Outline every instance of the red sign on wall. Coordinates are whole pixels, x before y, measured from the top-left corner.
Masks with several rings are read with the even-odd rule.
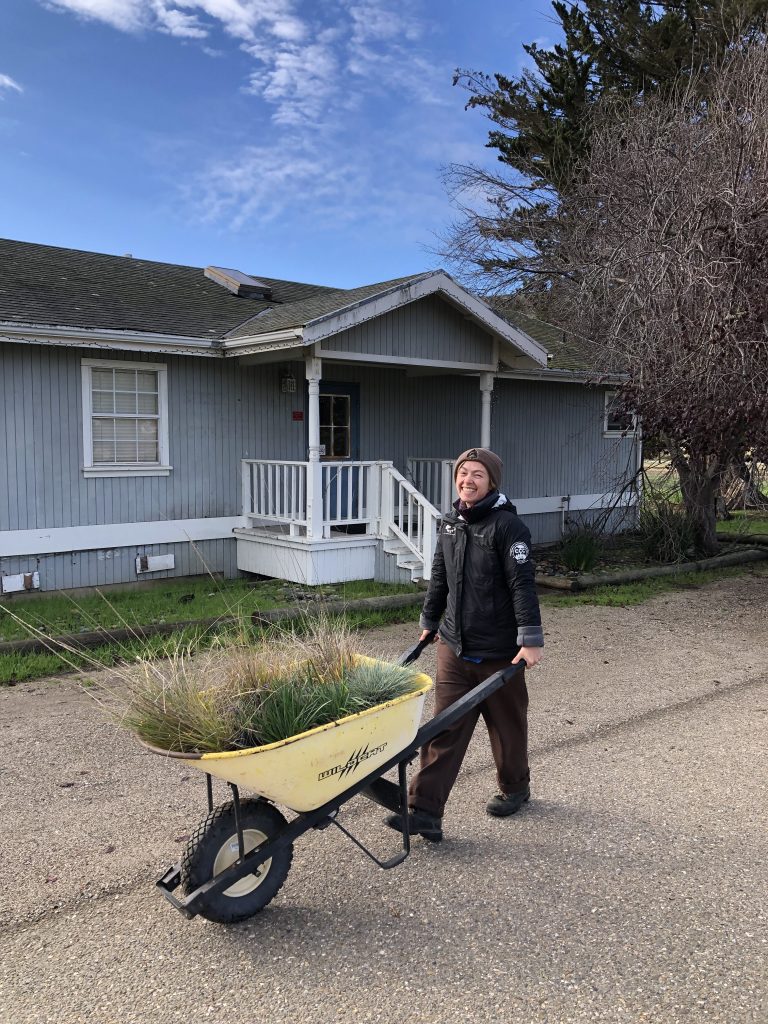
[[[294,410],[292,413],[292,421],[303,421],[304,417],[304,412],[301,410]]]

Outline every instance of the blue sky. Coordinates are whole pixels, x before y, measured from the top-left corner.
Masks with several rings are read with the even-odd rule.
[[[440,264],[433,250],[453,216],[440,179],[440,169],[452,162],[489,162],[493,158],[484,148],[489,123],[477,112],[464,112],[467,95],[450,84],[455,67],[518,73],[524,61],[523,42],[552,40],[549,0],[116,0],[2,0],[0,31],[0,236],[189,265],[224,265],[251,273],[348,287],[412,273]]]

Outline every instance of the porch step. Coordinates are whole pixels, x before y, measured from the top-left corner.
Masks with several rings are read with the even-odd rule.
[[[383,549],[385,553],[395,557],[397,566],[409,572],[413,582],[420,581],[423,577],[423,564],[421,560],[414,555],[410,548],[397,538],[388,538],[383,541]]]

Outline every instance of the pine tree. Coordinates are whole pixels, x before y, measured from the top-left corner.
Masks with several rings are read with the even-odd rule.
[[[556,207],[589,153],[592,109],[600,99],[664,93],[678,86],[685,75],[706,83],[708,71],[717,67],[733,42],[764,31],[768,0],[664,0],[652,4],[638,0],[552,0],[554,12],[563,40],[548,49],[533,43],[523,46],[534,66],[515,78],[460,69],[453,80],[472,93],[466,107],[482,110],[493,124],[487,144],[503,167],[495,173],[473,166],[453,167],[446,180],[464,216],[448,241],[445,255],[456,262],[465,275],[487,290],[502,291],[521,287],[540,302],[542,292],[554,284],[547,271],[546,252],[541,252],[542,225],[552,219],[551,246],[557,245]],[[472,205],[462,205],[463,194],[481,195],[487,206],[481,213]]]

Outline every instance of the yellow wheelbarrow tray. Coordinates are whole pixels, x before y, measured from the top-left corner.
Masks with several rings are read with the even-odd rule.
[[[426,674],[420,677],[418,689],[392,701],[283,740],[248,750],[196,755],[158,752],[206,772],[208,815],[191,836],[180,862],[169,867],[156,884],[165,898],[186,917],[200,915],[219,924],[246,920],[264,908],[281,888],[292,862],[293,842],[309,830],[336,827],[381,868],[389,869],[406,859],[410,851],[407,806],[407,768],[422,745],[443,732],[503,685],[515,685],[515,677],[525,665],[524,661],[493,674],[419,729],[424,699],[433,682]],[[337,820],[341,806],[358,794],[400,814],[402,845],[398,853],[382,861]],[[231,792],[231,802],[214,806],[212,776],[224,779]],[[411,664],[435,637],[431,633],[401,657],[400,665]],[[398,772],[397,784],[382,777],[395,767]],[[298,814],[289,820],[278,807],[277,802]],[[253,798],[240,796],[240,785],[258,794]],[[174,894],[179,885],[185,894],[182,898]]]
[[[144,744],[153,752],[174,758],[225,781],[247,789],[272,802],[301,813],[314,810],[347,789],[355,779],[371,773],[411,743],[418,729],[426,695],[432,685],[431,677],[421,673],[416,677],[414,690],[387,702],[267,745],[239,750],[198,754],[170,752]]]

